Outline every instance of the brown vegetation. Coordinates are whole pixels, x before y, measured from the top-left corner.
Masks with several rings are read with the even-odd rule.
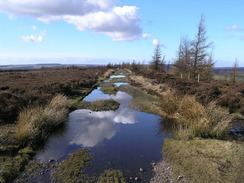
[[[58,126],[64,122],[68,113],[68,101],[66,97],[62,95],[56,95],[50,102],[50,103],[43,107],[38,106],[34,107],[30,107],[26,108],[20,112],[18,120],[16,126],[15,124],[16,132],[14,135],[14,139],[21,145],[28,145],[26,144],[32,145],[33,142],[39,143],[44,141],[47,138],[54,128]]]
[[[188,95],[195,95],[198,102],[204,105],[206,105],[214,100],[220,106],[228,108],[231,113],[235,112],[239,112],[244,115],[244,83],[235,83],[227,81],[220,81],[202,82],[198,82],[191,80],[186,79],[182,79],[176,76],[171,74],[165,73],[150,72],[150,70],[146,70],[134,72],[136,74],[153,80],[150,81],[156,85],[160,84],[165,86],[165,91],[167,88],[171,88],[175,91],[174,95],[175,94],[179,96]],[[135,79],[135,85],[137,82]]]
[[[67,96],[75,96],[82,95],[82,90],[78,90],[81,89],[92,88],[96,83],[100,77],[104,74],[107,69],[103,68],[95,69],[64,68],[60,69],[40,69],[36,70],[14,71],[8,71],[0,73],[0,124],[13,123],[17,118],[19,111],[29,105],[44,105],[57,94],[59,93],[63,94]]]
[[[191,139],[195,137],[213,137],[217,138],[222,137],[226,133],[232,119],[232,118],[226,110],[218,106],[213,102],[210,103],[205,106],[196,101],[195,96],[185,96],[181,98],[180,97],[176,97],[172,95],[167,95],[162,98],[161,108],[165,114],[163,115],[175,120],[173,134],[176,139]],[[167,123],[167,121],[164,122]]]

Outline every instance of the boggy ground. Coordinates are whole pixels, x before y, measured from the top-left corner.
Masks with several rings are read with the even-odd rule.
[[[105,105],[107,110],[118,108],[118,103],[112,100],[86,104],[82,106],[80,101],[90,92],[103,80],[107,78],[113,71],[102,68],[98,69],[51,69],[24,71],[1,73],[1,79],[2,85],[2,91],[0,93],[2,103],[0,103],[4,108],[0,108],[5,113],[0,113],[2,118],[1,119],[3,123],[0,129],[0,182],[11,182],[20,172],[24,170],[26,165],[32,158],[39,145],[46,140],[49,135],[57,128],[65,122],[69,111],[82,107],[86,108],[88,106],[102,111]],[[5,114],[8,110],[11,115],[9,121],[7,119]],[[57,94],[56,92],[60,92],[62,94]],[[32,96],[34,92],[35,97]],[[26,103],[22,101],[29,101]]]
[[[197,182],[201,183],[210,182],[243,182],[244,162],[243,156],[244,150],[244,143],[242,138],[226,138],[227,132],[227,128],[232,126],[233,122],[230,120],[233,116],[228,117],[228,113],[223,108],[223,110],[214,103],[204,102],[206,106],[201,104],[196,101],[194,96],[188,96],[178,91],[178,88],[172,88],[168,82],[159,81],[158,79],[151,79],[136,75],[128,69],[127,72],[132,84],[137,87],[152,95],[159,97],[159,103],[166,98],[168,103],[164,102],[168,107],[162,106],[160,111],[160,104],[159,104],[157,113],[165,118],[165,107],[167,112],[174,111],[169,117],[177,120],[163,120],[165,128],[164,130],[170,130],[173,134],[173,138],[165,141],[162,153],[164,154],[164,160],[154,167],[155,175],[151,182],[153,183],[164,182]],[[219,119],[224,119],[226,122],[225,131],[220,131],[217,129],[212,129],[211,125],[217,125],[210,122],[213,120],[219,123]],[[187,108],[192,106],[209,112],[208,120],[202,118],[198,110],[193,109],[187,112]],[[197,127],[199,120],[204,122],[204,119],[210,125],[204,129],[201,126]],[[195,127],[190,124],[185,124],[184,120],[195,122]],[[134,100],[135,106],[141,102]],[[188,116],[194,114],[194,117],[188,118]],[[188,104],[183,102],[188,100]],[[184,109],[184,105],[189,107]],[[175,112],[174,110],[178,110],[179,113]],[[213,108],[217,108],[211,112]],[[210,139],[209,135],[213,135]],[[240,118],[242,116],[238,114]],[[233,139],[239,139],[237,141]]]
[[[92,157],[90,151],[86,149],[81,149],[69,155],[69,157],[63,161],[59,163],[55,162],[56,161],[51,161],[47,163],[39,163],[34,161],[30,161],[26,167],[26,169],[13,183],[24,183],[32,181],[41,177],[44,173],[48,172],[50,175],[49,179],[51,182],[64,183],[69,183],[74,182],[85,183],[83,182],[90,183],[114,183],[112,182],[124,183],[126,182],[123,173],[119,170],[114,170],[112,169],[106,170],[98,177],[86,174],[86,167],[91,166],[91,161]]]

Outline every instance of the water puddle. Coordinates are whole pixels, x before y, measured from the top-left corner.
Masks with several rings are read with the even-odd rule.
[[[115,86],[120,87],[122,85],[128,85],[130,83],[114,83],[114,85],[117,85]]]
[[[125,78],[127,76],[123,75],[113,75],[109,77],[112,79],[113,78]]]
[[[161,131],[160,121],[163,120],[159,116],[138,111],[129,108],[129,104],[132,99],[131,96],[124,92],[118,91],[116,95],[108,95],[101,92],[99,87],[83,100],[90,101],[113,99],[120,103],[120,107],[115,111],[106,111],[96,112],[89,110],[77,110],[69,114],[68,122],[66,124],[65,130],[61,134],[50,137],[47,142],[44,149],[38,151],[35,158],[42,162],[46,162],[50,160],[62,161],[70,154],[81,148],[87,148],[91,149],[93,158],[92,163],[93,166],[87,168],[88,173],[92,174],[96,173],[98,175],[109,168],[122,170],[126,177],[128,182],[133,182],[128,177],[140,177],[142,182],[149,182],[152,176],[151,163],[160,161],[163,141],[164,138],[171,137],[167,132]],[[140,168],[144,168],[145,172],[139,172]],[[116,85],[126,84],[128,83],[119,83]]]

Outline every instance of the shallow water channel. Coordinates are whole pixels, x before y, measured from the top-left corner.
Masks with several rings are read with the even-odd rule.
[[[45,145],[45,147],[37,152],[36,159],[42,162],[46,162],[50,160],[55,160],[59,162],[65,159],[70,154],[81,148],[87,148],[91,150],[92,156],[92,165],[86,169],[89,174],[98,175],[107,169],[118,169],[122,170],[128,182],[133,182],[132,178],[137,177],[141,179],[140,182],[149,182],[152,177],[152,168],[151,163],[160,161],[162,157],[161,152],[162,151],[163,139],[170,136],[168,133],[160,131],[162,123],[161,122],[161,117],[155,115],[142,112],[129,108],[132,97],[124,92],[118,91],[116,95],[107,95],[100,91],[99,87],[83,99],[87,101],[91,101],[113,99],[120,103],[120,107],[115,111],[103,111],[97,112],[89,110],[77,110],[70,113],[64,130],[59,134],[51,136]],[[49,182],[46,178],[41,182]],[[127,83],[117,83],[117,86]],[[143,172],[139,172],[140,168],[144,170]],[[115,78],[119,76],[111,76]]]

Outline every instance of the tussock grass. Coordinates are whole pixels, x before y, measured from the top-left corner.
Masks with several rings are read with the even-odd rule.
[[[224,135],[232,119],[232,117],[227,110],[223,109],[215,104],[215,102],[211,102],[206,106],[204,106],[195,100],[197,99],[193,96],[185,96],[181,98],[171,95],[167,95],[162,98],[161,108],[166,117],[173,118],[176,120],[176,126],[173,134],[176,139],[190,139],[196,137],[220,137]]]
[[[174,118],[176,113],[177,110],[178,112],[180,101],[179,97],[177,95],[169,94],[167,95],[166,95],[161,98],[161,102],[160,106],[162,111],[163,111],[163,115],[168,117],[169,118]]]
[[[56,95],[50,102],[50,103],[43,107],[42,106],[32,107],[28,107],[21,111],[19,115],[18,121],[16,125],[17,132],[14,135],[14,137],[20,144],[25,145],[31,143],[32,143],[37,140],[41,142],[46,139],[53,129],[65,121],[68,112],[67,108],[66,108],[68,104],[68,100],[65,96],[61,95]]]

